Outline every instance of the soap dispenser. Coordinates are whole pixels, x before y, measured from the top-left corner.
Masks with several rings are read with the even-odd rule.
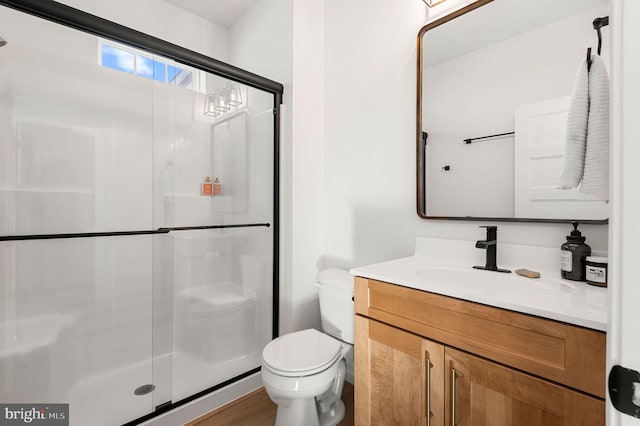
[[[220,179],[216,177],[213,183],[213,195],[216,196],[221,196],[222,194],[222,185],[219,180]]]
[[[577,281],[586,281],[586,276],[585,268],[586,266],[586,257],[591,255],[591,247],[585,243],[585,239],[578,230],[578,221],[571,221],[574,229],[570,234],[566,236],[567,241],[561,246],[561,276],[565,279]]]
[[[201,184],[201,195],[204,196],[212,196],[212,184],[209,176],[207,176],[204,181],[205,182]]]

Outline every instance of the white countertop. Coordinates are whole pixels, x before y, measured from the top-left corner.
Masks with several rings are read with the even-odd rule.
[[[497,272],[473,269],[473,265],[482,264],[477,262],[417,254],[413,256],[355,268],[349,270],[353,275],[377,280],[474,302],[555,320],[606,332],[607,322],[607,289],[589,285],[584,282],[565,280],[561,278],[559,268],[555,271],[536,269],[541,274],[541,278],[529,278],[513,273],[506,274]],[[523,268],[534,269],[530,266],[519,264],[502,264],[498,261],[498,266],[512,270]]]

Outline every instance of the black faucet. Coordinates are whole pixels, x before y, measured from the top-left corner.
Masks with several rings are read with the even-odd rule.
[[[473,266],[473,268],[499,272],[509,273],[512,271],[505,269],[501,269],[497,267],[497,226],[479,226],[482,228],[486,228],[486,240],[481,240],[477,241],[475,247],[487,250],[486,251],[486,259],[485,266]]]

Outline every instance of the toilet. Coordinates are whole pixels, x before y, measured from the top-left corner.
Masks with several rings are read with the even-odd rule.
[[[312,328],[280,336],[266,345],[262,355],[262,378],[265,389],[270,397],[277,405],[276,426],[302,425],[307,426],[336,426],[345,416],[345,407],[341,397],[345,378],[347,374],[347,363],[352,368],[354,332],[353,276],[346,271],[337,269],[329,269],[320,272],[317,277],[323,333]]]

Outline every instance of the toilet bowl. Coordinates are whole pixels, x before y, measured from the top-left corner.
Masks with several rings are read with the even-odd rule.
[[[341,396],[346,370],[345,356],[352,346],[313,329],[308,329],[282,336],[269,343],[263,352],[262,377],[265,388],[270,397],[278,406],[276,425],[334,426],[338,424],[344,416],[345,408],[341,400]]]
[[[347,371],[347,361],[352,358],[353,338],[353,277],[346,271],[333,269],[321,272],[318,277],[319,294],[323,328],[326,334],[314,329],[308,329],[280,336],[266,345],[263,351],[262,362],[262,378],[265,389],[270,397],[277,405],[276,426],[294,425],[317,426],[335,426],[343,419],[345,412],[344,404],[341,400],[342,390]]]

